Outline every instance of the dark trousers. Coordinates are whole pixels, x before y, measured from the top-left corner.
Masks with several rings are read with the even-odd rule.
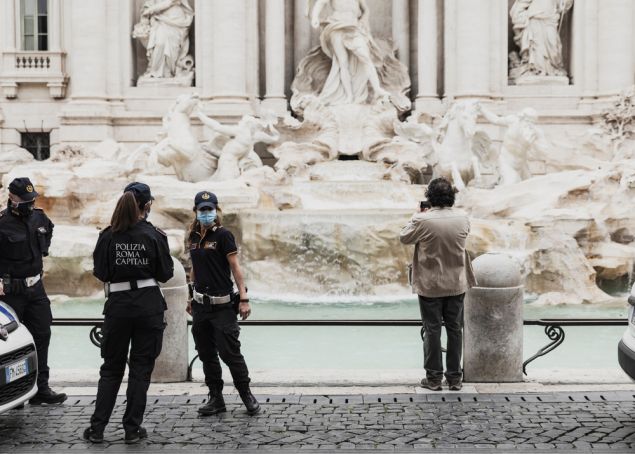
[[[211,392],[221,392],[223,388],[222,372],[219,360],[219,356],[228,367],[231,373],[235,387],[239,390],[248,388],[250,381],[248,369],[244,358],[240,350],[241,344],[239,340],[240,329],[237,319],[236,314],[231,307],[224,307],[220,309],[208,306],[202,306],[193,301],[193,317],[192,332],[197,351],[202,362],[205,377],[205,381]]]
[[[114,317],[106,315],[103,327],[103,338],[101,350],[101,355],[104,361],[100,369],[100,375],[94,413],[91,419],[91,427],[97,431],[102,432],[107,424],[114,408],[118,392],[124,375],[128,351],[130,346],[128,384],[126,396],[127,402],[123,420],[124,431],[128,432],[138,429],[142,422],[146,405],[147,393],[155,361],[161,352],[164,327],[164,314],[131,318]]]
[[[462,379],[461,359],[462,353],[463,307],[464,294],[434,298],[430,298],[419,295],[419,304],[423,325],[425,331],[424,340],[424,366],[428,380],[435,381],[441,381],[443,377],[443,370],[441,336],[442,323],[445,323],[447,338],[446,369],[445,376],[448,382],[455,382]]]
[[[46,294],[42,281],[40,281],[32,287],[20,286],[20,289],[15,292],[1,297],[3,301],[13,308],[17,314],[19,319],[27,328],[33,337],[37,351],[38,369],[38,374],[37,383],[39,390],[43,391],[49,387],[49,378],[48,353],[51,336],[52,313],[51,312],[50,301]]]

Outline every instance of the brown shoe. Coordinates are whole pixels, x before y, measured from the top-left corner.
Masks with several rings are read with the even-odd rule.
[[[451,381],[453,382],[448,382],[449,390],[454,391],[460,391],[462,388],[462,382],[460,381]]]
[[[429,389],[433,391],[440,391],[442,390],[441,381],[436,381],[430,380],[424,377],[421,381],[421,387]]]

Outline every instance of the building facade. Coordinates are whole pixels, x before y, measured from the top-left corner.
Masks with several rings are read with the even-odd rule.
[[[153,0],[0,0],[0,153],[18,147],[27,148],[40,159],[47,158],[49,149],[66,144],[91,145],[110,138],[132,149],[143,143],[153,142],[161,127],[161,118],[179,94],[198,92],[204,112],[224,122],[236,121],[244,114],[268,108],[283,116],[287,112],[293,78],[301,59],[319,44],[319,31],[312,28],[308,16],[309,0],[194,0],[173,2],[176,13],[186,13],[180,26],[181,38],[181,77],[147,80],[151,58],[136,28],[152,15],[147,10],[158,3]],[[514,51],[518,56],[517,27],[510,14],[516,2],[532,0],[367,0],[372,35],[393,45],[396,55],[409,71],[413,109],[432,114],[443,113],[452,100],[464,98],[482,99],[500,112],[513,111],[526,107],[536,108],[547,130],[567,125],[578,127],[588,126],[617,93],[635,83],[635,0],[572,0],[557,22],[565,75],[532,79],[526,83],[518,83],[510,77]]]

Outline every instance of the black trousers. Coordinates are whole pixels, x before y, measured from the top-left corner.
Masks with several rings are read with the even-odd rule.
[[[38,368],[37,384],[40,391],[49,388],[49,378],[48,353],[51,336],[52,313],[51,312],[50,301],[45,291],[42,281],[41,280],[32,287],[26,287],[22,285],[15,292],[1,297],[3,301],[13,308],[17,314],[19,319],[28,329],[34,339],[37,352]]]
[[[221,392],[223,388],[222,371],[219,356],[228,367],[231,373],[235,387],[239,390],[247,388],[250,382],[248,369],[244,358],[240,350],[241,344],[239,340],[240,329],[236,315],[230,303],[226,308],[223,304],[219,310],[217,306],[203,306],[193,301],[192,305],[193,317],[192,332],[196,348],[203,365],[206,384],[211,391]]]
[[[424,340],[424,366],[428,380],[435,381],[441,381],[443,377],[443,370],[441,336],[442,323],[445,323],[447,338],[446,369],[445,376],[449,383],[462,380],[461,355],[462,357],[463,302],[465,294],[459,295],[434,298],[430,298],[419,295],[419,304],[423,325],[425,331]]]
[[[164,326],[164,314],[131,318],[114,317],[106,315],[103,327],[103,340],[101,350],[101,355],[104,361],[100,369],[100,375],[94,413],[91,418],[91,427],[97,431],[102,432],[107,424],[114,408],[118,392],[124,375],[129,348],[130,348],[128,384],[126,396],[127,400],[123,421],[124,430],[128,432],[138,429],[142,422],[146,405],[147,393],[155,361],[161,352]]]

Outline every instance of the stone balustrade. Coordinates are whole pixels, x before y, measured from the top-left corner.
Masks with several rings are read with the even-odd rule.
[[[2,64],[3,70],[0,76],[0,86],[5,97],[10,99],[17,98],[18,85],[22,83],[37,84],[45,84],[49,89],[50,96],[55,99],[63,98],[68,80],[65,70],[65,53],[48,51],[7,51],[2,53]]]

